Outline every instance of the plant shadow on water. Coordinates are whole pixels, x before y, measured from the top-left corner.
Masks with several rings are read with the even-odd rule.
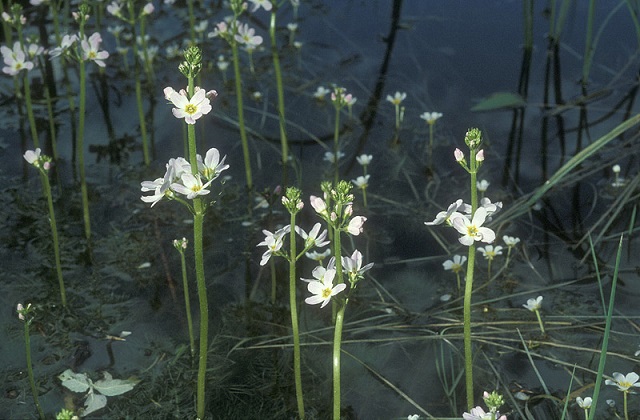
[[[584,33],[588,2],[498,2],[473,6],[462,2],[392,1],[386,2],[302,0],[298,11],[286,2],[278,12],[278,39],[286,102],[286,126],[291,158],[287,181],[302,188],[305,207],[298,217],[301,226],[316,223],[307,196],[321,194],[320,181],[332,178],[334,168],[322,158],[333,149],[335,110],[328,98],[313,98],[318,86],[344,85],[358,100],[340,122],[341,177],[352,180],[362,174],[355,156],[372,153],[366,209],[358,187],[354,207],[368,218],[363,235],[343,243],[349,255],[357,245],[374,266],[350,299],[342,337],[342,416],[352,419],[404,418],[417,412],[422,418],[458,418],[465,409],[462,295],[453,272],[443,270],[442,262],[465,252],[453,231],[423,226],[450,203],[469,194],[467,178],[452,154],[470,125],[483,128],[487,159],[477,178],[489,180],[492,199],[505,205],[490,224],[504,250],[503,235],[520,237],[522,242],[488,264],[478,256],[472,308],[476,401],[484,391],[499,390],[506,402],[500,411],[511,419],[584,418],[574,399],[592,395],[603,341],[608,342],[605,374],[637,370],[638,324],[637,205],[639,192],[637,106],[639,51],[638,5],[597,6],[593,37]],[[69,368],[97,382],[104,373],[140,381],[127,395],[109,397],[107,406],[87,418],[194,418],[197,363],[190,354],[179,259],[171,241],[190,235],[193,222],[181,207],[162,202],[150,210],[140,199],[140,180],[157,178],[169,158],[185,154],[180,126],[161,99],[163,86],[180,87],[179,58],[160,52],[142,93],[152,163],[144,166],[130,52],[127,63],[106,28],[119,22],[103,11],[101,29],[109,57],[105,71],[89,71],[86,136],[87,172],[93,229],[90,247],[84,238],[74,143],[76,128],[66,99],[55,102],[58,159],[51,176],[69,308],[60,306],[46,206],[38,181],[21,156],[31,145],[28,121],[8,76],[3,81],[0,135],[0,204],[0,304],[6,315],[0,318],[3,395],[0,404],[1,418],[37,418],[29,390],[21,325],[14,308],[30,302],[36,308],[31,330],[32,359],[40,402],[48,419],[64,408],[79,410],[84,399],[63,387],[57,376]],[[220,39],[201,38],[205,65],[201,85],[219,91],[211,113],[195,125],[201,150],[216,145],[231,167],[221,187],[211,187],[213,204],[205,215],[204,250],[211,323],[206,397],[208,418],[295,418],[297,413],[285,262],[273,262],[278,288],[272,305],[269,266],[259,266],[261,229],[274,231],[288,221],[276,187],[283,183],[275,77],[268,46],[253,52],[254,73],[243,54],[244,109],[254,175],[254,194],[247,194],[232,71],[220,71],[219,60],[230,60],[231,50]],[[303,378],[307,418],[331,418],[332,309],[299,304]],[[230,12],[217,1],[158,4],[145,29],[161,52],[188,37],[187,4],[212,28]],[[36,122],[47,153],[53,152],[40,77],[32,79]],[[622,401],[616,387],[602,387],[596,418],[622,417]],[[603,334],[620,234],[625,235],[610,334]],[[406,91],[401,125],[385,95]],[[522,306],[535,296],[545,296],[540,310],[545,330],[542,334],[535,314]],[[255,12],[250,21],[267,40],[270,14]],[[427,110],[445,114],[433,125],[434,145],[429,144],[430,126],[418,117]],[[193,253],[186,253],[192,304],[196,306]],[[31,6],[24,10],[29,22],[43,21],[46,10]],[[298,277],[309,277],[314,263],[298,263]],[[67,63],[68,84],[75,93],[76,76]],[[640,418],[633,394],[628,418]],[[54,84],[62,98],[65,83],[59,75]],[[299,281],[297,295],[307,297],[306,284]],[[585,35],[595,43],[585,58]],[[57,75],[64,69],[60,61],[50,61]],[[48,17],[41,26],[45,32],[54,31]],[[285,24],[298,23],[294,33]]]

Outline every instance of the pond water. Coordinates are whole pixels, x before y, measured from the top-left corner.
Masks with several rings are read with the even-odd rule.
[[[279,51],[283,72],[287,130],[293,161],[288,167],[288,181],[302,189],[305,206],[297,220],[306,230],[319,220],[309,202],[309,195],[321,195],[320,182],[334,176],[324,152],[333,150],[335,111],[327,95],[324,101],[313,98],[318,86],[342,85],[358,99],[351,112],[343,110],[340,123],[341,179],[351,180],[362,174],[356,155],[373,154],[366,206],[357,190],[353,213],[367,215],[363,234],[342,241],[347,254],[359,248],[373,265],[349,300],[343,334],[342,407],[345,418],[459,418],[465,409],[462,304],[454,273],[443,270],[443,261],[468,252],[451,228],[423,225],[458,198],[469,199],[469,177],[453,157],[455,147],[467,152],[463,137],[470,126],[482,129],[485,160],[477,178],[491,182],[486,195],[504,206],[491,223],[501,246],[503,234],[521,238],[509,257],[497,256],[490,267],[478,253],[473,306],[476,404],[484,390],[498,390],[506,399],[501,411],[511,419],[561,419],[565,398],[570,394],[567,418],[584,418],[574,398],[593,395],[618,240],[625,233],[605,375],[638,371],[638,299],[640,295],[637,260],[638,132],[636,126],[615,137],[569,171],[550,191],[536,195],[557,170],[637,112],[639,33],[633,23],[639,7],[623,1],[597,2],[594,17],[592,61],[586,84],[582,84],[589,2],[569,2],[565,20],[550,30],[550,19],[560,20],[561,3],[518,1],[302,1],[296,13],[287,1],[277,13]],[[183,206],[164,200],[151,208],[140,200],[140,181],[162,177],[167,159],[184,155],[184,123],[173,117],[162,88],[184,88],[187,82],[177,69],[182,57],[168,58],[165,48],[189,39],[187,5],[179,0],[175,5],[157,4],[146,25],[150,45],[159,45],[152,82],[144,80],[142,95],[152,153],[151,164],[144,166],[131,54],[124,60],[106,27],[120,22],[103,10],[100,25],[104,48],[110,52],[104,71],[88,64],[85,156],[93,232],[89,247],[84,237],[81,195],[72,141],[78,127],[66,100],[61,59],[50,61],[60,99],[55,105],[58,158],[51,175],[69,309],[61,308],[46,205],[37,173],[21,156],[33,147],[27,117],[16,100],[12,76],[3,77],[0,129],[0,176],[4,180],[0,212],[0,302],[5,314],[0,320],[1,418],[37,418],[26,371],[23,329],[14,309],[19,302],[37,307],[30,335],[34,371],[43,409],[49,419],[63,408],[80,409],[84,395],[65,390],[57,376],[68,368],[98,381],[106,370],[115,378],[136,378],[140,382],[126,395],[109,397],[106,407],[87,418],[194,418],[197,366],[190,358],[179,255],[171,244],[175,238],[193,238],[192,217]],[[282,258],[276,260],[277,296],[272,306],[269,265],[260,267],[262,231],[287,224],[289,215],[279,201],[264,209],[248,194],[237,117],[233,64],[222,73],[216,63],[220,55],[231,61],[231,51],[223,39],[201,39],[205,64],[198,84],[218,92],[212,112],[195,123],[199,151],[217,147],[231,166],[211,188],[216,201],[205,216],[204,253],[211,322],[207,398],[208,418],[296,418],[287,282],[289,269]],[[276,91],[271,51],[265,45],[253,53],[254,73],[244,50],[239,54],[255,194],[271,192],[283,182]],[[331,308],[305,305],[306,283],[298,282],[305,402],[309,418],[331,418]],[[45,153],[52,153],[40,72],[30,75],[38,128]],[[207,20],[209,33],[230,12],[219,0],[194,2],[196,22]],[[622,392],[603,384],[596,419],[622,415]],[[261,10],[242,16],[269,44],[269,13]],[[542,294],[546,334],[541,334],[536,316],[521,305]],[[186,260],[196,330],[198,309],[193,256],[189,248]],[[394,106],[385,98],[406,91],[404,121],[396,131]],[[444,113],[434,126],[433,147],[429,147],[430,127],[418,116],[427,110]],[[48,9],[28,6],[26,32],[36,35],[35,22]],[[67,64],[70,91],[77,95],[77,64]],[[310,278],[313,262],[300,260],[298,277]],[[630,418],[640,418],[637,396],[630,395]],[[531,44],[525,41],[527,10],[531,19]],[[612,165],[620,164],[623,181],[616,183]],[[93,15],[86,28],[91,34],[98,23]],[[556,47],[549,42],[549,33],[560,33]],[[588,239],[593,241],[598,278]],[[49,18],[42,28],[52,33]],[[286,24],[298,23],[294,34]]]

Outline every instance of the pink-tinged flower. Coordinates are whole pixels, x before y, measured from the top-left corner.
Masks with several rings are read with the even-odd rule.
[[[352,235],[357,236],[361,233],[363,232],[363,225],[367,218],[363,216],[354,216],[356,217],[352,218],[347,227],[347,231]]]
[[[321,308],[324,308],[328,304],[332,297],[346,289],[346,284],[343,283],[333,286],[333,280],[336,273],[336,269],[325,269],[321,280],[313,281],[309,282],[307,287],[309,292],[314,295],[305,299],[305,303],[312,305],[321,303]]]
[[[472,220],[471,220],[466,216],[461,215],[452,219],[452,225],[457,231],[463,235],[459,240],[460,243],[467,246],[471,246],[476,241],[481,241],[487,243],[492,243],[495,239],[495,232],[488,228],[482,226],[486,219],[487,215],[487,210],[481,207],[476,210]]]
[[[321,225],[320,223],[316,223],[308,234],[304,230],[298,226],[295,226],[295,230],[297,234],[301,236],[305,242],[305,248],[309,248],[313,246],[318,248],[323,247],[330,243],[326,238],[328,233],[326,229],[320,234]]]
[[[225,164],[226,155],[220,159],[220,153],[216,148],[212,148],[207,151],[203,162],[201,156],[197,155],[199,173],[200,172],[206,180],[214,180],[219,176],[221,172],[229,168],[229,164]]]
[[[207,93],[204,89],[196,88],[193,97],[189,100],[185,91],[181,90],[179,93],[170,87],[164,88],[165,97],[172,102],[175,107],[172,110],[173,115],[177,118],[185,118],[185,122],[188,124],[193,124],[203,115],[209,113],[212,109]]]
[[[171,189],[176,192],[185,195],[187,199],[193,199],[199,196],[206,195],[210,193],[210,191],[206,189],[211,183],[212,181],[202,184],[199,174],[194,175],[190,173],[183,173],[180,179],[182,183],[175,183],[171,184]]]
[[[229,28],[226,22],[224,21],[220,21],[222,22],[217,23],[215,28],[213,32],[208,33],[208,38],[212,38],[220,36],[224,37],[228,32]]]
[[[464,153],[458,148],[457,147],[454,151],[454,155],[455,159],[457,162],[461,162],[465,159],[464,157]]]
[[[290,232],[290,224],[272,233],[272,232],[265,230],[262,231],[265,236],[265,240],[258,244],[257,246],[265,246],[268,248],[262,256],[260,264],[262,266],[266,265],[266,264],[274,253],[276,253],[282,248],[284,241],[284,236]]]
[[[249,27],[248,24],[240,24],[237,29],[237,33],[234,38],[238,43],[246,45],[247,48],[253,49],[258,46],[262,44],[263,40],[261,36],[255,35],[255,29]]]
[[[322,215],[326,215],[327,213],[327,207],[325,202],[322,198],[315,196],[311,195],[310,198],[310,203],[311,205],[318,214]]]
[[[89,60],[93,61],[99,66],[104,68],[105,64],[103,60],[107,59],[109,57],[109,53],[106,51],[98,51],[99,47],[102,40],[101,36],[98,32],[94,32],[87,40],[81,40],[81,47],[83,51],[83,60]]]
[[[484,161],[484,151],[482,148],[481,150],[477,152],[476,157],[476,161],[480,162]]]
[[[493,417],[497,420],[507,420],[506,414],[501,416],[498,411],[492,416],[492,412],[486,412],[479,406],[471,409],[471,413],[463,413],[463,420],[491,420]]]
[[[106,8],[107,12],[114,16],[119,17],[121,16],[122,12],[122,5],[119,1],[115,0],[106,6]]]
[[[20,71],[25,70],[29,71],[34,68],[34,63],[26,60],[27,57],[25,53],[22,49],[19,42],[17,41],[13,45],[13,50],[5,46],[0,47],[0,51],[3,57],[6,67],[3,68],[3,72],[12,76],[17,75]]]
[[[457,201],[449,205],[448,209],[446,211],[442,211],[437,214],[435,219],[431,222],[424,222],[425,225],[429,226],[438,225],[446,222],[449,225],[451,225],[451,220],[456,217],[463,215],[457,210],[464,205],[462,198],[457,200]]]
[[[261,7],[266,11],[270,11],[272,9],[272,5],[271,0],[249,0],[253,5],[251,11],[252,13],[256,11]]]

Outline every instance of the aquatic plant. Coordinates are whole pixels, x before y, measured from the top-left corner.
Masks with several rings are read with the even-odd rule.
[[[24,159],[30,164],[36,168],[39,172],[43,187],[43,195],[47,201],[50,227],[51,227],[52,241],[54,253],[55,264],[61,298],[61,302],[64,307],[67,307],[66,293],[62,271],[57,225],[53,203],[52,193],[48,173],[51,167],[51,158],[45,155],[41,154],[41,149],[38,148],[34,150],[28,150],[24,155]]]
[[[23,321],[24,327],[25,352],[26,356],[29,381],[35,405],[41,420],[45,419],[44,413],[39,403],[38,394],[38,390],[36,386],[34,376],[31,356],[30,333],[29,329],[33,319],[32,313],[35,309],[29,302],[26,307],[19,303],[16,309],[18,314],[18,318]]]

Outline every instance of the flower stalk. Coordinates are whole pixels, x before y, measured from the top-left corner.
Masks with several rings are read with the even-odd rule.
[[[188,240],[185,237],[180,240],[177,239],[173,241],[173,245],[180,254],[181,264],[181,269],[183,284],[183,290],[188,328],[190,343],[190,348],[192,359],[195,359],[195,354],[196,354],[192,320],[189,293],[188,279],[185,256],[184,252],[187,247]]]
[[[277,2],[274,1],[271,13],[269,33],[270,34],[272,57],[276,81],[278,101],[278,111],[280,131],[281,148],[283,172],[283,185],[287,185],[287,169],[289,156],[287,135],[286,130],[285,107],[283,86],[281,70],[276,38],[276,22]]]
[[[29,381],[36,408],[40,419],[45,420],[45,415],[39,403],[38,392],[35,382],[32,363],[30,344],[30,335],[29,328],[33,319],[30,315],[30,312],[34,309],[30,303],[25,307],[21,304],[16,305],[19,319],[24,322],[24,329],[25,349],[27,366]]]

